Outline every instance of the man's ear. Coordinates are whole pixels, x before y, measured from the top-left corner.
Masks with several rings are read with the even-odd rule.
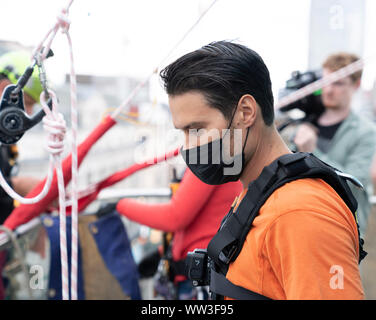
[[[238,111],[235,123],[238,126],[243,128],[247,128],[251,126],[255,123],[259,110],[258,104],[257,103],[253,96],[249,94],[247,94],[242,96],[239,100],[237,108]]]

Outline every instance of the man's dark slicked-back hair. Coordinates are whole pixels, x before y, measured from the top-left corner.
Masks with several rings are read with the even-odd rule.
[[[193,91],[197,91],[203,94],[210,106],[214,107],[220,110],[228,120],[231,118],[240,98],[245,94],[249,94],[253,96],[260,107],[265,124],[269,126],[274,122],[274,103],[269,72],[261,57],[254,51],[242,45],[226,41],[220,41],[211,43],[197,50],[187,54],[176,60],[161,71],[160,75],[164,83],[165,89],[168,95],[178,95]]]

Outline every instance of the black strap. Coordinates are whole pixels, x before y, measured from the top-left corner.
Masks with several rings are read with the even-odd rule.
[[[265,167],[258,178],[249,185],[247,193],[239,205],[236,214],[230,212],[223,221],[219,230],[209,243],[207,250],[209,256],[214,262],[216,270],[220,272],[224,280],[217,281],[216,288],[211,288],[212,292],[219,293],[215,291],[224,289],[220,286],[235,286],[225,278],[230,262],[235,260],[240,252],[254,220],[258,214],[260,209],[265,202],[275,190],[287,183],[298,179],[309,178],[318,178],[322,179],[332,187],[344,201],[353,214],[358,227],[359,241],[359,263],[367,254],[363,249],[364,240],[360,238],[359,228],[356,217],[357,202],[350,189],[345,179],[337,174],[336,169],[325,163],[313,155],[306,153],[286,154],[272,162],[269,166]],[[217,272],[212,269],[214,278]]]
[[[219,231],[210,242],[208,246],[208,253],[217,265],[226,264],[236,259],[241,250],[246,237],[261,207],[273,192],[280,187],[287,183],[298,179],[307,178],[320,178],[327,182],[340,196],[355,216],[357,207],[357,203],[349,188],[345,179],[339,177],[332,167],[323,162],[311,154],[305,153],[286,154],[277,159],[263,170],[259,177],[249,185],[247,193],[239,205],[236,214],[229,215],[222,225]],[[360,259],[364,258],[364,252],[361,247],[362,241],[360,241]]]
[[[219,273],[212,269],[211,268],[210,290],[216,294],[219,295],[239,300],[271,300],[270,298],[236,285],[231,282],[223,275]]]

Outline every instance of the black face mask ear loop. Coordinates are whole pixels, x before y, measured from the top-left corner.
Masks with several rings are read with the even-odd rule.
[[[250,127],[248,127],[245,141],[243,147],[243,151],[244,153],[244,149],[246,145],[249,133],[250,129]]]
[[[230,130],[231,126],[232,123],[238,106],[236,106],[236,107],[230,121],[230,123],[225,134],[222,138],[226,135],[229,130]],[[244,152],[245,145],[246,145],[250,129],[250,127],[248,127],[248,128],[245,141],[242,149],[242,152]]]

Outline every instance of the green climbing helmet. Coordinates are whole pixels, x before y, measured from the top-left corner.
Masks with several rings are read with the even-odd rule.
[[[11,51],[0,56],[0,74],[4,75],[8,78],[11,83],[16,84],[18,80],[23,74],[27,68],[31,63],[31,55],[26,51]],[[40,99],[40,95],[43,90],[42,86],[39,79],[39,72],[36,66],[32,75],[28,81],[23,89],[26,93],[30,95],[35,101],[39,103]]]

